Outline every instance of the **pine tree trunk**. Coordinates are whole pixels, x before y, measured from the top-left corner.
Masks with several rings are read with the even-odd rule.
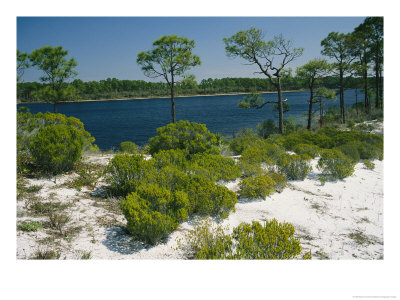
[[[379,49],[378,46],[375,52],[375,87],[376,91],[375,100],[375,107],[378,108],[379,108],[379,99],[380,94],[379,81],[380,81],[379,74]]]
[[[278,77],[278,82],[277,86],[278,94],[278,101],[279,119],[279,131],[282,135],[284,132],[283,113],[283,105],[281,89],[280,77]]]
[[[344,92],[343,75],[343,71],[344,70],[340,69],[340,92],[339,90],[340,98],[340,107],[342,123],[345,124],[345,115],[344,98]]]
[[[308,120],[307,129],[310,130],[311,130],[312,114],[313,97],[313,88],[311,85],[310,90],[310,96],[309,105],[308,116]]]
[[[171,108],[172,116],[172,122],[175,123],[176,123],[175,113],[175,109],[174,94],[174,77],[172,73],[171,79],[172,77],[171,84],[171,100],[172,110]]]

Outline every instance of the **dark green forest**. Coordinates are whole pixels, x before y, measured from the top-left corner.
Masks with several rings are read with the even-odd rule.
[[[149,82],[141,80],[121,80],[114,78],[108,78],[105,80],[85,82],[79,79],[75,79],[70,83],[64,83],[74,88],[74,93],[70,96],[70,100],[105,99],[124,99],[122,98],[169,96],[170,91],[166,82]],[[177,84],[176,93],[181,96],[186,95],[205,95],[223,93],[275,91],[269,80],[265,78],[229,78],[215,79],[210,78],[201,80],[200,84],[195,81],[188,83],[185,82]],[[20,102],[30,102],[41,101],[41,99],[34,94],[50,84],[35,82],[22,82],[17,84],[17,100]],[[307,89],[307,83],[297,76],[287,75],[283,83],[283,90],[303,90]],[[346,77],[345,82],[346,88],[362,88],[362,78]],[[338,78],[334,76],[328,76],[322,80],[321,85],[334,90],[338,84]],[[375,77],[369,77],[370,85],[374,83]]]

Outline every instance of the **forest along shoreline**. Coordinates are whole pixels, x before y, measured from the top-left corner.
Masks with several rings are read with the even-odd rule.
[[[68,103],[85,102],[108,101],[136,100],[157,99],[170,99],[170,96],[152,96],[148,97],[140,97],[118,98],[113,98],[91,99],[75,100],[67,101],[63,101],[60,103]],[[252,92],[235,92],[231,93],[227,93],[205,94],[181,95],[175,96],[175,98],[194,97],[200,97],[221,96],[244,95],[248,95]],[[17,104],[21,104],[44,103],[50,103],[46,101],[36,101],[32,100],[28,101],[21,101],[17,100]],[[283,93],[290,93],[307,91],[304,89],[297,90],[287,90],[281,92]],[[262,94],[276,94],[276,91],[257,91],[257,93]]]

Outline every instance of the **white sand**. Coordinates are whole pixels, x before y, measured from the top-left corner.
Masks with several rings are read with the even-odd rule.
[[[326,256],[331,259],[378,259],[383,257],[383,161],[374,161],[375,169],[371,171],[364,168],[363,164],[356,164],[354,175],[341,181],[327,182],[323,187],[317,178],[316,160],[313,160],[313,171],[306,180],[290,182],[290,187],[265,199],[257,199],[253,200],[239,199],[236,209],[222,224],[232,229],[242,222],[261,221],[274,218],[281,222],[285,221],[293,224],[305,252],[311,250],[314,260]],[[66,187],[57,187],[60,184],[72,179],[74,175],[64,175],[57,180],[57,185],[51,179],[29,180],[30,184],[43,185],[43,189],[36,194],[44,201],[59,201],[72,204],[65,212],[72,218],[67,227],[81,226],[82,230],[70,240],[58,239],[57,245],[39,243],[38,240],[47,236],[43,228],[33,233],[17,231],[17,258],[24,259],[32,257],[37,250],[53,249],[61,252],[61,258],[78,259],[85,252],[91,252],[92,259],[182,259],[183,255],[176,248],[176,239],[182,237],[184,232],[192,228],[190,220],[182,224],[168,239],[165,243],[152,247],[133,240],[120,226],[126,223],[123,216],[107,210],[101,205],[102,200],[88,195],[88,190],[77,191]],[[17,201],[18,222],[25,220],[43,220],[43,218],[28,217],[24,214],[26,201]],[[97,155],[85,159],[92,162],[106,164],[112,155]],[[368,239],[368,243],[358,244],[348,234],[360,232]],[[239,180],[225,184],[230,190],[237,191]],[[109,225],[104,225],[99,219],[109,221]]]

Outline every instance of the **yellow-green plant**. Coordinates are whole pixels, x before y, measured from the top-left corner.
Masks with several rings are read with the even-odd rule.
[[[279,172],[285,175],[288,179],[293,180],[304,180],[312,169],[310,163],[311,157],[306,154],[296,155],[285,154],[282,154],[277,164]]]
[[[354,167],[355,163],[352,162],[350,158],[348,158],[342,153],[337,150],[334,149],[330,150],[324,150],[322,153],[317,166],[323,173],[329,175],[334,179],[342,179],[346,177],[351,176],[354,172]]]
[[[193,122],[185,121],[179,121],[157,129],[157,135],[149,140],[149,151],[153,156],[153,154],[163,150],[176,149],[187,149],[190,154],[206,152],[211,152],[216,154],[220,153],[217,147],[218,143],[218,139],[213,133],[209,132],[205,125]]]
[[[276,183],[272,178],[267,175],[259,175],[261,176],[243,178],[239,185],[240,189],[238,193],[240,197],[250,198],[264,198],[270,195],[275,192],[274,187]]]
[[[124,141],[126,142],[121,142],[120,145],[119,150],[120,152],[134,154],[138,152],[139,148],[136,144],[130,141]]]
[[[84,139],[81,132],[73,127],[65,125],[49,125],[45,127],[41,127],[39,131],[31,140],[29,145],[29,149],[34,159],[43,171],[54,174],[58,174],[70,170],[75,162],[80,159],[84,142]]]

